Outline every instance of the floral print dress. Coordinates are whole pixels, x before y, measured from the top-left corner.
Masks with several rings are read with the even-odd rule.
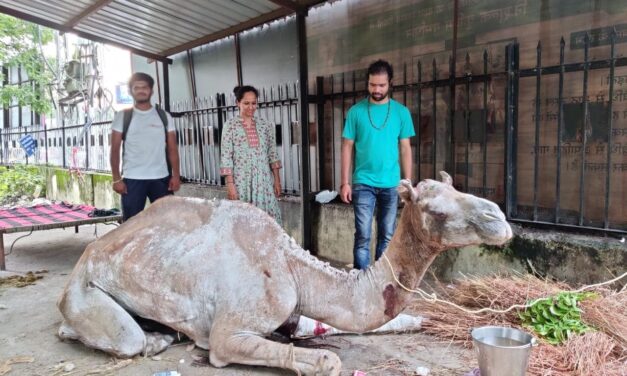
[[[221,143],[221,164],[220,169],[221,175],[232,175],[239,199],[252,204],[267,212],[281,225],[281,216],[277,199],[274,193],[274,180],[272,169],[281,168],[281,162],[277,154],[274,130],[274,125],[266,120],[254,118],[251,127],[246,127],[240,117],[235,117],[226,122],[223,129]]]

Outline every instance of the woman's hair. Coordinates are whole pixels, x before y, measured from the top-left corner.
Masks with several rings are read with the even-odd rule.
[[[237,100],[237,102],[240,102],[245,94],[245,93],[249,92],[253,92],[257,98],[259,96],[258,91],[256,88],[250,85],[245,85],[243,86],[236,86],[233,90],[233,92]]]

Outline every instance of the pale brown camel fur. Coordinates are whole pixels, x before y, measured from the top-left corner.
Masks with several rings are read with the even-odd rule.
[[[164,350],[173,340],[172,336],[143,331],[131,315],[156,321],[188,336],[200,347],[210,350],[209,357],[212,366],[223,367],[232,363],[284,368],[306,375],[340,375],[341,360],[329,350],[300,348],[271,341],[266,338],[293,314],[300,314],[349,332],[366,332],[381,326],[395,317],[405,308],[412,296],[396,282],[393,273],[400,282],[411,289],[417,287],[429,265],[445,249],[483,243],[496,245],[506,242],[512,235],[511,229],[497,205],[484,199],[456,191],[447,173],[442,173],[443,181],[426,180],[413,187],[409,181],[402,181],[398,189],[404,205],[396,231],[385,253],[392,267],[383,258],[365,271],[341,271],[320,261],[304,250],[266,213],[248,204],[234,201],[170,197],[159,200],[143,212],[89,245],[76,266],[58,304],[64,320],[59,330],[60,337],[79,340],[88,346],[122,357],[154,353]]]

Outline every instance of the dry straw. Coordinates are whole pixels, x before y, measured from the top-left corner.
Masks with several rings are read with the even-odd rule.
[[[435,300],[419,300],[413,305],[412,310],[424,316],[423,329],[428,334],[469,347],[472,345],[470,330],[475,327],[494,325],[527,329],[521,327],[517,310],[506,310],[511,306],[523,305],[532,300],[549,297],[570,289],[569,285],[539,279],[531,275],[517,275],[510,277],[491,276],[487,277],[466,277],[452,285],[444,285],[436,281],[431,288],[438,293],[439,298]],[[539,346],[533,350],[530,359],[528,374],[542,376],[591,375],[624,376],[627,368],[627,298],[627,290],[619,292],[595,286],[590,289],[600,297],[582,302],[582,320],[598,330],[572,338],[562,345],[555,346],[541,341]],[[490,308],[489,312],[477,313],[470,313],[485,308]],[[465,309],[460,311],[459,306]]]

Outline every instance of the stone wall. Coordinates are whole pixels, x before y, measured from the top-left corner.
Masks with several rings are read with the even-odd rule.
[[[111,187],[112,175],[92,172],[80,172],[82,173],[70,172],[65,169],[50,167],[42,167],[43,172],[47,178],[47,185],[46,190],[48,199],[53,200],[57,200],[91,205],[101,209],[120,208],[120,196],[115,193]]]

